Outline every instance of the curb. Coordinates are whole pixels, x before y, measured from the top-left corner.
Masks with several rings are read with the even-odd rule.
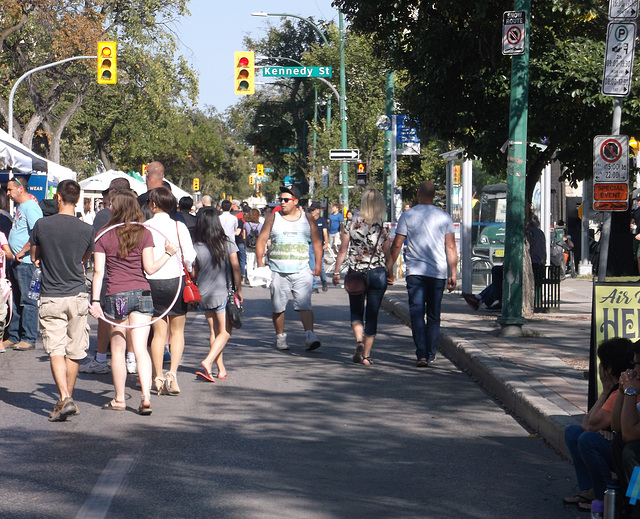
[[[456,336],[449,331],[441,331],[439,345],[441,353],[463,370],[478,380],[485,390],[512,414],[564,456],[570,458],[564,439],[564,429],[571,424],[581,424],[584,411],[559,397],[555,398],[560,402],[553,402],[532,385],[533,381],[516,365],[492,351],[489,347],[483,348],[481,342],[474,344],[467,340]],[[410,328],[411,322],[407,303],[385,293],[382,304],[383,308]]]

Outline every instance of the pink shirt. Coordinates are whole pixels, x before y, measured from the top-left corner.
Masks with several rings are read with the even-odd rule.
[[[133,249],[125,259],[117,258],[118,244],[118,238],[116,233],[116,229],[112,229],[101,237],[96,243],[94,251],[106,254],[106,261],[105,265],[107,278],[107,284],[106,295],[111,295],[122,292],[134,290],[150,290],[149,284],[146,278],[142,264],[142,251],[146,248],[154,248],[153,236],[149,230],[145,229],[142,241],[139,246]]]

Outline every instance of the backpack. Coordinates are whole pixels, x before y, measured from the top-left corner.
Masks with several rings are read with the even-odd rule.
[[[259,235],[258,228],[258,226],[253,227],[250,225],[251,230],[247,236],[246,241],[246,245],[248,248],[255,249],[257,244],[257,240]]]

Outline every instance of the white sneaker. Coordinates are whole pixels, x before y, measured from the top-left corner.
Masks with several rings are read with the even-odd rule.
[[[286,333],[284,334],[277,334],[276,337],[276,348],[280,350],[288,350],[289,348],[287,342],[287,337]]]
[[[79,372],[84,373],[106,374],[110,373],[110,367],[108,362],[99,362],[94,358],[88,358],[85,362],[79,364]]]
[[[321,344],[316,335],[313,331],[307,331],[306,334],[305,345],[307,350],[314,350],[320,347],[322,345]]]
[[[135,359],[131,359],[127,358],[126,361],[126,368],[128,373],[131,374],[136,374],[137,372],[137,364]]]

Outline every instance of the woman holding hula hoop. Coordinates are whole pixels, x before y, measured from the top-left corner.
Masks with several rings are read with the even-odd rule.
[[[94,272],[90,313],[96,318],[100,318],[110,323],[112,361],[111,365],[115,392],[115,398],[105,405],[105,409],[121,411],[126,410],[125,387],[127,372],[125,362],[125,355],[127,340],[132,345],[137,363],[141,386],[141,403],[138,409],[139,414],[148,416],[152,412],[150,400],[151,376],[151,362],[147,348],[147,344],[153,307],[150,287],[144,273],[154,273],[167,263],[178,250],[177,244],[165,242],[166,249],[161,258],[154,260],[154,244],[151,232],[139,223],[144,220],[137,200],[131,191],[116,191],[111,196],[112,217],[107,225],[107,230],[97,238],[94,256]],[[108,275],[104,310],[100,304],[100,294],[106,268]]]
[[[214,361],[217,367],[217,379],[227,379],[227,373],[223,361],[222,351],[231,335],[232,326],[227,318],[226,307],[228,297],[227,280],[227,264],[230,264],[238,299],[242,302],[241,285],[242,277],[238,257],[238,248],[235,243],[228,238],[221,224],[216,210],[208,208],[199,213],[197,217],[194,235],[195,246],[197,257],[194,267],[194,271],[198,278],[198,286],[201,296],[200,306],[204,309],[206,319],[210,329],[210,351],[205,359],[201,363],[203,370],[195,374],[208,381],[215,382],[214,376],[211,371]]]
[[[153,274],[147,275],[151,290],[154,307],[154,318],[164,314],[166,316],[152,323],[153,336],[151,340],[151,356],[154,373],[154,382],[158,395],[176,395],[181,392],[177,382],[177,372],[184,349],[184,331],[188,306],[182,298],[183,282],[183,270],[182,261],[171,261]],[[146,222],[152,233],[155,245],[154,258],[159,258],[164,255],[166,239],[178,243],[186,268],[190,271],[196,256],[189,231],[184,223],[172,220],[169,214],[176,206],[175,196],[166,188],[161,187],[149,190],[148,205],[154,216]],[[170,370],[164,376],[163,361],[167,331],[170,331],[170,347],[171,359]],[[180,295],[175,299],[177,289]]]

